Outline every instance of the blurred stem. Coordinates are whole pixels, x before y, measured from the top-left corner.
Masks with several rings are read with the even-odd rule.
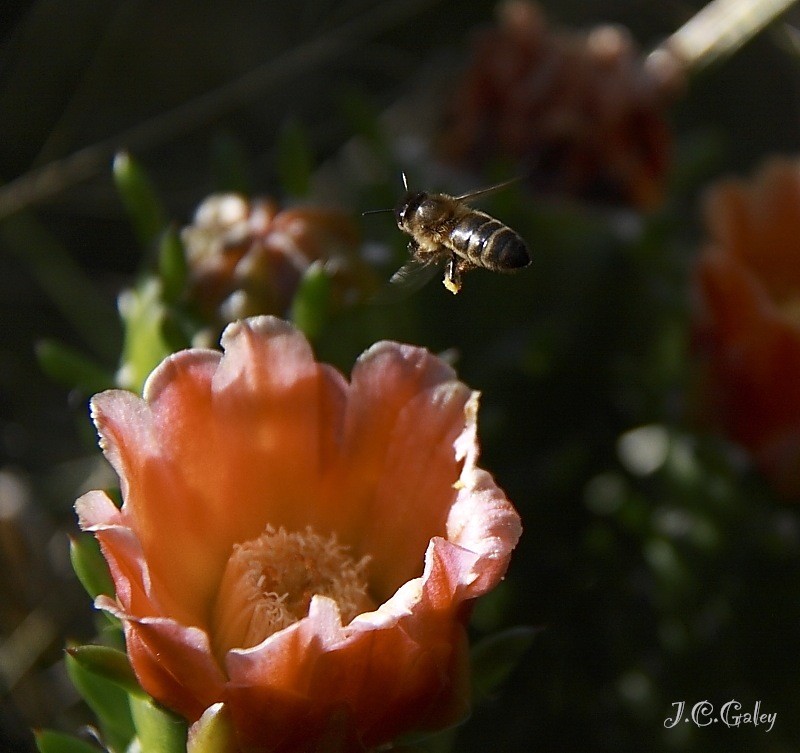
[[[105,300],[91,281],[69,255],[60,243],[30,214],[19,214],[0,223],[0,240],[6,248],[21,258],[30,268],[36,281],[94,353],[109,363],[115,363],[118,357],[121,335],[116,311],[111,303]]]
[[[341,57],[355,42],[363,42],[437,4],[442,0],[393,0],[375,5],[361,15],[288,50],[282,54],[229,83],[157,116],[139,123],[125,131],[26,173],[0,188],[0,219],[55,195],[71,186],[105,170],[116,152],[125,149],[139,152],[206,124],[210,121],[255,99],[261,98],[267,90],[325,63]]]
[[[60,115],[51,128],[35,159],[34,164],[44,164],[57,157],[67,149],[73,133],[77,132],[79,122],[85,112],[94,109],[95,105],[92,101],[92,97],[98,86],[100,79],[107,74],[109,59],[120,43],[121,34],[130,20],[138,10],[141,3],[131,1],[120,3],[109,0],[94,1],[91,10],[92,14],[103,19],[97,26],[96,45],[68,99]],[[83,8],[89,7],[89,3],[83,2]],[[91,25],[87,23],[84,28]]]
[[[795,0],[713,0],[658,46],[649,56],[648,63],[654,68],[664,63],[662,58],[667,57],[684,72],[695,71],[711,63],[718,58],[733,52],[758,33],[794,4]]]

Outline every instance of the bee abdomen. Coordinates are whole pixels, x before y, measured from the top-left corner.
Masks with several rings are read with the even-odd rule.
[[[474,264],[492,270],[512,270],[527,266],[530,262],[530,255],[524,242],[518,234],[497,220],[481,212],[475,211],[461,217],[449,235],[455,251]]]
[[[495,234],[489,242],[491,249],[491,255],[498,269],[503,270],[515,270],[525,267],[531,263],[530,253],[522,238],[514,231],[504,226],[502,231]]]

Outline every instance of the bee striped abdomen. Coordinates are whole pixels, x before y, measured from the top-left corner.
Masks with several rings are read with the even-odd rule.
[[[509,270],[521,268],[530,263],[530,257],[527,247],[518,234],[499,221],[482,212],[471,211],[460,218],[450,233],[450,241],[454,250],[473,264],[492,270]]]

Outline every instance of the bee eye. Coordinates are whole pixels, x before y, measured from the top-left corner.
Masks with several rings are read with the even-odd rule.
[[[420,219],[427,220],[435,218],[439,211],[439,209],[436,202],[427,198],[426,200],[422,201],[417,209],[417,213]]]
[[[421,204],[424,203],[425,197],[424,193],[409,194],[402,203],[397,208],[395,212],[396,221],[401,225],[410,219],[414,214],[418,212]]]

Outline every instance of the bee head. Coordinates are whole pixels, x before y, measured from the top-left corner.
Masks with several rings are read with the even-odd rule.
[[[406,229],[417,211],[428,196],[425,192],[409,192],[395,209],[395,219],[400,229]]]

